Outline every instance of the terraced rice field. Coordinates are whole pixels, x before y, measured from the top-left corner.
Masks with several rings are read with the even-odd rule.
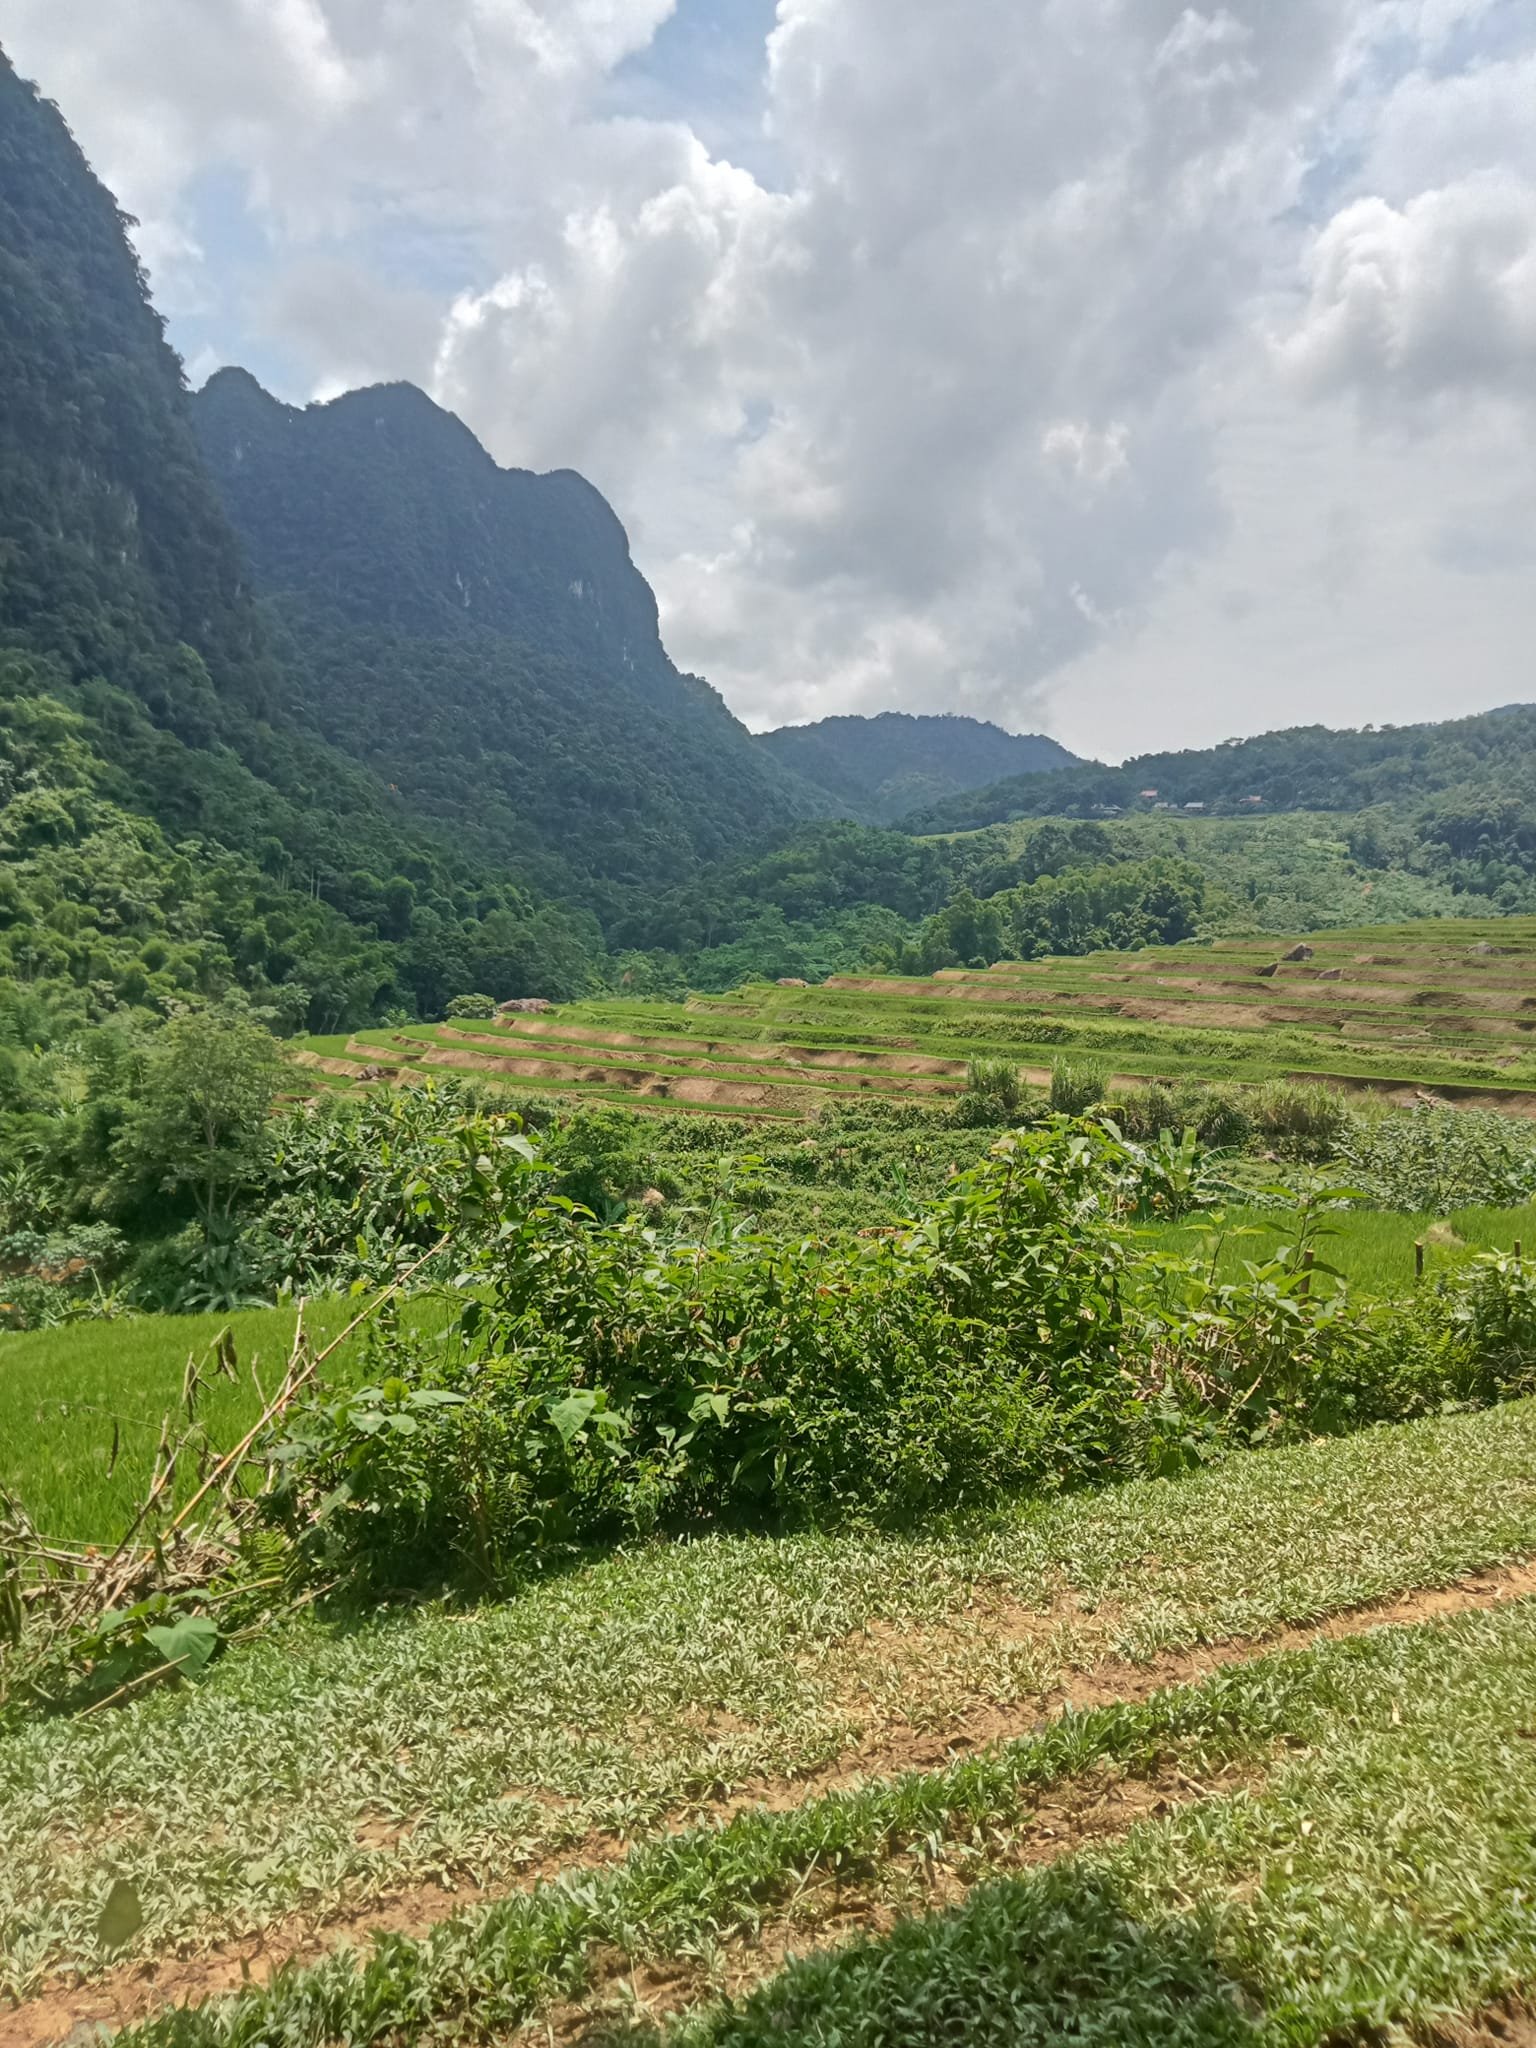
[[[1407,1096],[1427,1086],[1452,1099],[1536,1115],[1536,919],[1484,919],[1330,931],[1305,940],[1232,939],[941,972],[931,977],[839,976],[816,988],[764,984],[675,1003],[610,1000],[567,1005],[543,1014],[359,1032],[348,1038],[305,1041],[296,1058],[328,1084],[347,1086],[459,1071],[505,1082],[510,1088],[676,1111],[801,1118],[849,1098],[943,1104],[964,1092],[967,1062],[978,1056],[1015,1058],[1030,1081],[1047,1081],[1051,1060],[1065,1049],[1106,1060],[1119,1084],[1185,1076],[1253,1082],[1283,1074]]]

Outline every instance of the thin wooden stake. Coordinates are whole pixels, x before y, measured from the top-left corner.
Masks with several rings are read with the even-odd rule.
[[[1425,1268],[1425,1245],[1423,1240],[1417,1240],[1414,1246],[1415,1274],[1416,1280],[1422,1280]]]

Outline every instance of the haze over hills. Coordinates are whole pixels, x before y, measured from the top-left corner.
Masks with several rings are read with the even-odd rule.
[[[1044,735],[1015,735],[994,724],[955,714],[927,715],[887,712],[870,717],[836,716],[800,726],[785,727],[758,735],[758,745],[784,766],[828,793],[850,816],[874,823],[891,823],[908,813],[966,791],[990,785],[1005,777],[1052,771],[1076,765],[1078,758]]]

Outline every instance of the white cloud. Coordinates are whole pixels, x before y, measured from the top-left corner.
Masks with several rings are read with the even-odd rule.
[[[1281,360],[1303,383],[1317,391],[1357,387],[1376,404],[1481,389],[1507,392],[1527,402],[1536,400],[1536,187],[1501,173],[1488,173],[1419,195],[1399,209],[1380,197],[1361,198],[1340,212],[1319,235],[1310,258],[1311,299],[1297,331],[1281,345]]]
[[[893,705],[972,709],[1023,726],[1048,715],[1097,752],[1260,728],[1314,704],[1334,719],[1393,716],[1386,695],[1423,714],[1519,695],[1536,605],[1510,525],[1526,516],[1536,413],[1536,27],[1512,0],[953,0],[782,0],[764,56],[759,174],[711,155],[694,123],[622,116],[615,78],[683,0],[127,0],[0,0],[12,52],[61,100],[98,165],[145,221],[142,247],[204,342],[286,348],[313,389],[390,374],[427,379],[506,462],[582,468],[614,498],[659,593],[674,654],[713,678],[753,723]],[[235,176],[271,249],[235,290],[194,202],[209,172]]]

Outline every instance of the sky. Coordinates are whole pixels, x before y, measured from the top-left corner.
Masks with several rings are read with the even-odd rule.
[[[965,711],[1105,759],[1302,723],[1403,724],[1536,697],[1536,5],[1516,0],[861,0],[0,0],[0,43],[52,99],[128,212],[158,301],[194,381],[234,361],[295,403],[408,377],[460,415],[503,464],[581,470],[613,501],[660,602],[667,646],[757,728],[844,712]]]

